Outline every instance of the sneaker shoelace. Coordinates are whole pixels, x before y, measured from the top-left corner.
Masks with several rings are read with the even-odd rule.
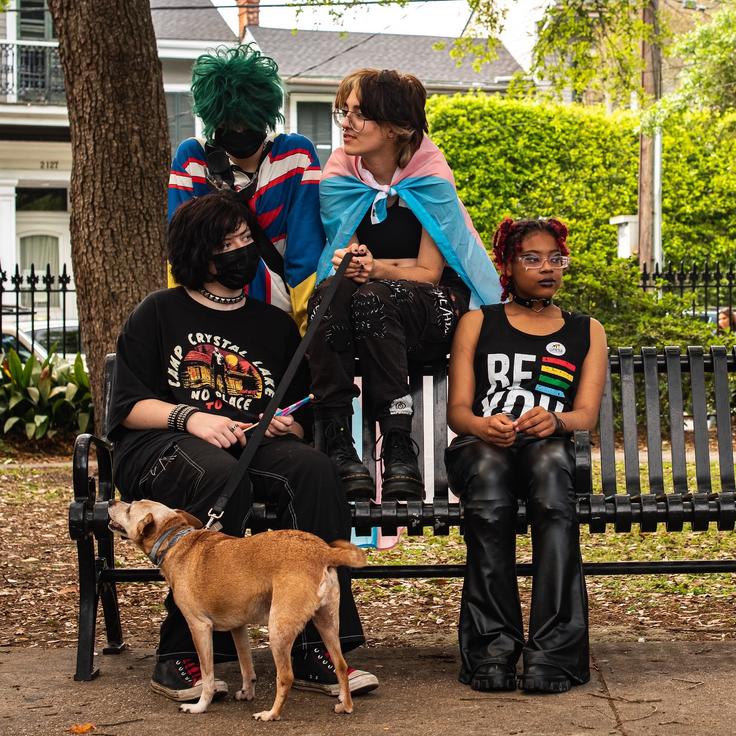
[[[182,666],[184,671],[183,673],[186,679],[190,681],[195,685],[202,679],[201,670],[198,662],[189,658],[184,658],[176,663],[181,665],[180,670],[181,671]]]
[[[328,651],[322,648],[316,647],[314,651],[317,655],[319,660],[324,662],[329,669],[334,672],[335,668],[330,655]],[[347,672],[348,676],[352,673],[356,671],[355,668],[349,667]]]

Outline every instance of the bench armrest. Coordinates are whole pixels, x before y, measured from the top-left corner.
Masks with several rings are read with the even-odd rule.
[[[590,430],[576,430],[573,436],[575,457],[575,476],[574,481],[576,496],[592,494],[592,468]]]
[[[105,520],[107,516],[106,508],[114,493],[112,473],[112,448],[108,442],[94,435],[86,433],[77,436],[73,453],[73,488],[74,498],[69,507],[69,533],[72,540],[80,540],[95,530],[95,516],[100,517],[101,505],[105,507]],[[96,472],[91,472],[90,455],[94,451],[97,463]]]

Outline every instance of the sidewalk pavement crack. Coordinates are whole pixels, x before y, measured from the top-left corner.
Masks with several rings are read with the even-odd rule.
[[[591,659],[594,667],[598,674],[605,694],[604,697],[608,703],[614,717],[616,723],[615,728],[624,736],[629,736],[623,725],[624,722],[615,704],[615,698],[611,693],[602,670],[597,661],[595,656],[591,651]]]

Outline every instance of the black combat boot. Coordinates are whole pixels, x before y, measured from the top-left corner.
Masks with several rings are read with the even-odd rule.
[[[346,496],[350,500],[369,500],[375,497],[375,483],[368,470],[359,458],[354,445],[351,429],[351,419],[348,415],[315,421],[315,446],[327,454],[333,461],[338,471]]]
[[[397,428],[392,428],[384,433],[381,455],[383,462],[382,489],[382,500],[390,501],[407,500],[424,500],[424,485],[418,463],[418,448],[408,431]]]

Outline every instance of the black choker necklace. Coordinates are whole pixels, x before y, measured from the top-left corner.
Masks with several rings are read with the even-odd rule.
[[[531,298],[529,299],[523,298],[517,295],[513,295],[513,301],[518,304],[535,312],[540,312],[548,306],[552,304],[552,298]]]
[[[200,294],[209,300],[222,305],[231,305],[239,303],[245,299],[245,292],[242,292],[236,296],[230,297],[225,297],[217,295],[207,290],[207,289],[203,287],[198,290]]]

